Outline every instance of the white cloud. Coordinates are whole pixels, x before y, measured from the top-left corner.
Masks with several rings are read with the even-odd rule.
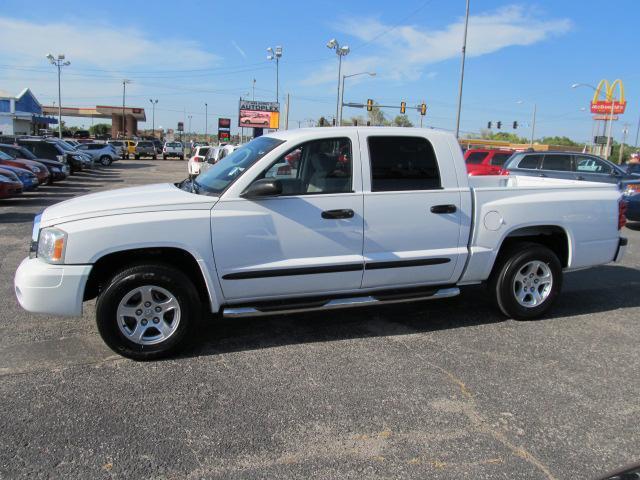
[[[34,23],[7,17],[0,17],[0,54],[6,58],[20,60],[22,65],[26,62],[36,62],[42,65],[49,48],[53,54],[64,52],[71,61],[103,68],[121,69],[132,66],[157,66],[159,61],[163,64],[170,63],[173,68],[196,68],[211,65],[216,59],[215,55],[205,51],[194,41],[174,39],[151,39],[142,32],[133,28],[125,28],[101,25],[93,25],[86,22],[79,22],[75,24],[55,23]]]
[[[347,73],[357,71],[362,68],[383,70],[383,75],[396,80],[415,80],[420,77],[425,66],[446,60],[459,57],[463,37],[464,19],[459,19],[439,30],[430,30],[411,25],[397,26],[387,25],[374,18],[352,18],[340,24],[339,30],[345,33],[376,46],[379,53],[363,57],[357,57],[359,50],[354,48],[353,57],[346,57],[345,68]],[[520,6],[510,5],[495,11],[470,16],[469,22],[467,56],[472,57],[490,54],[511,46],[528,46],[545,40],[555,35],[560,35],[569,31],[573,25],[568,19],[540,19],[533,13]],[[305,80],[305,84],[321,84],[335,78],[335,66],[329,65]]]

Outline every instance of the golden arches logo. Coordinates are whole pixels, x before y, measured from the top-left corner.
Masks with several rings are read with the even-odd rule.
[[[598,114],[620,114],[624,113],[626,106],[626,101],[624,93],[624,86],[621,80],[617,79],[610,84],[608,80],[604,79],[598,83],[591,104],[591,112]],[[614,99],[614,93],[617,86],[619,90],[619,99]],[[605,99],[600,101],[600,97],[604,87]]]

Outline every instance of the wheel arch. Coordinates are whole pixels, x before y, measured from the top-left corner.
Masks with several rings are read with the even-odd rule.
[[[107,253],[96,260],[91,270],[84,289],[83,302],[97,297],[107,281],[118,271],[133,264],[148,261],[170,265],[184,272],[194,283],[203,304],[209,304],[212,312],[218,312],[220,303],[216,297],[212,281],[207,274],[205,265],[197,260],[190,252],[180,248],[162,246],[120,250]]]
[[[546,225],[535,225],[521,226],[509,231],[503,236],[497,249],[492,268],[492,275],[499,258],[501,254],[510,248],[516,243],[523,242],[530,242],[539,244],[548,248],[556,254],[563,268],[567,268],[571,265],[572,255],[572,235],[564,228],[557,225]]]

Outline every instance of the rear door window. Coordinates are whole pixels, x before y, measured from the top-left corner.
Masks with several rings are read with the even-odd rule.
[[[526,169],[538,169],[542,159],[542,155],[534,154],[536,155],[527,155],[518,163],[517,168]]]
[[[385,136],[370,136],[368,140],[369,153],[371,165],[371,188],[372,192],[386,191],[432,190],[441,188],[441,182],[435,153],[432,145],[425,137]]]
[[[572,166],[571,155],[557,154],[559,155],[554,154],[550,155],[546,154],[544,157],[542,169],[546,170],[557,171],[572,171]]]

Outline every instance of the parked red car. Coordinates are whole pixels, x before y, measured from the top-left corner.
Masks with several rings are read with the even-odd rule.
[[[35,161],[23,159],[15,159],[9,155],[1,151],[0,152],[0,165],[7,165],[28,170],[35,174],[37,176],[39,184],[43,184],[48,182],[50,174],[47,168],[44,164]]]
[[[14,173],[9,171],[0,169],[0,198],[7,198],[16,195],[21,194],[23,190],[22,184]]]
[[[470,149],[466,151],[464,156],[468,174],[471,175],[506,175],[509,173],[502,168],[506,161],[515,152],[512,150]]]

